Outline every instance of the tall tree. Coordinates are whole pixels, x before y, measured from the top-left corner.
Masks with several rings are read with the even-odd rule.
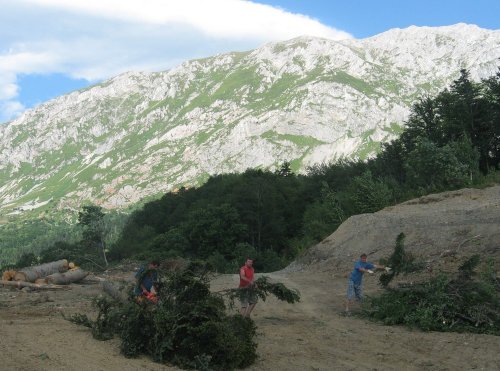
[[[206,258],[211,254],[216,251],[222,254],[228,259],[234,258],[233,251],[236,244],[245,240],[246,234],[246,226],[241,223],[237,210],[228,204],[223,204],[219,206],[210,205],[204,208],[195,209],[189,213],[187,221],[183,226],[191,247],[191,250],[195,257],[200,258]]]
[[[277,175],[286,177],[289,176],[294,175],[294,174],[291,168],[291,163],[288,161],[284,161],[276,172]]]
[[[322,182],[321,197],[319,200],[313,203],[305,210],[303,220],[303,232],[305,237],[318,242],[333,232],[345,219],[345,213],[343,209],[336,193],[326,182]]]
[[[393,199],[392,193],[388,186],[382,181],[378,179],[374,179],[370,171],[367,171],[360,176],[355,177],[352,181],[351,188],[352,199],[357,211],[356,213],[373,213],[392,203]]]
[[[439,113],[442,118],[442,124],[446,141],[457,141],[466,136],[470,138],[472,145],[476,148],[479,153],[479,167],[484,174],[488,173],[491,163],[490,159],[491,143],[491,139],[493,135],[493,123],[490,116],[490,112],[488,103],[484,96],[484,85],[471,81],[469,72],[466,70],[461,70],[461,74],[459,78],[453,82],[449,91],[444,91],[436,98],[439,108]],[[447,143],[439,143],[443,145]]]
[[[78,225],[81,226],[83,231],[82,236],[83,240],[82,241],[85,246],[92,248],[97,248],[102,254],[105,265],[108,265],[106,254],[106,248],[104,240],[104,233],[105,229],[104,218],[105,215],[102,210],[102,207],[94,205],[84,205],[78,215]]]
[[[494,169],[499,170],[500,164],[500,66],[497,74],[483,81],[485,88],[485,98],[487,101],[490,114],[491,126],[491,134],[489,138],[489,160]]]

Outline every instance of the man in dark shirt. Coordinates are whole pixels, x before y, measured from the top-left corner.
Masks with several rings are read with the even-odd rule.
[[[139,269],[135,275],[136,281],[136,286],[134,292],[139,298],[144,297],[148,298],[151,296],[156,294],[155,284],[158,278],[158,274],[157,270],[160,265],[158,261],[150,261],[147,266],[144,266]]]

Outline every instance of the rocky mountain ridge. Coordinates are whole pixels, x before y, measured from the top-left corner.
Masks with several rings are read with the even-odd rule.
[[[498,70],[500,54],[500,31],[485,30],[471,25],[459,24],[454,26],[434,28],[418,27],[391,30],[367,39],[337,41],[308,37],[267,44],[253,51],[229,53],[187,62],[169,71],[154,73],[127,72],[103,83],[54,99],[26,112],[17,119],[0,127],[0,214],[9,215],[28,210],[78,208],[82,202],[91,201],[107,208],[120,208],[146,197],[186,186],[199,185],[212,174],[243,171],[248,168],[274,168],[285,160],[291,161],[294,171],[304,171],[308,166],[342,157],[366,158],[376,152],[381,143],[396,138],[413,103],[424,94],[434,94],[448,86],[464,67],[475,80],[493,75]]]

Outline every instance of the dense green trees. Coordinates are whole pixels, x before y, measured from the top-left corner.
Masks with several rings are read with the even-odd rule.
[[[129,256],[145,257],[154,252],[156,257],[178,255],[186,257],[207,259],[222,267],[217,261],[222,258],[232,268],[236,259],[241,261],[241,254],[244,250],[253,255],[267,256],[266,260],[274,265],[279,255],[285,254],[289,251],[288,241],[301,232],[302,218],[307,202],[303,189],[304,183],[301,178],[288,171],[272,173],[260,170],[248,170],[242,174],[230,174],[211,177],[206,184],[197,189],[182,189],[176,193],[168,193],[159,200],[146,204],[144,208],[132,214],[122,236],[112,248],[111,257],[117,259]]]
[[[471,82],[469,73],[463,69],[460,76],[450,87],[433,98],[425,98],[414,104],[406,129],[398,139],[385,146],[381,155],[376,158],[385,165],[380,167],[388,170],[401,183],[407,181],[410,188],[426,186],[437,189],[444,189],[467,185],[466,177],[470,184],[478,174],[478,168],[484,176],[492,171],[498,170],[500,157],[500,73],[479,83]],[[430,184],[429,173],[440,176]],[[405,179],[409,172],[413,172],[411,179]]]
[[[7,267],[14,264],[16,261],[23,266],[30,265],[22,263],[27,261],[29,255],[34,256],[36,261],[40,252],[58,241],[74,241],[79,238],[78,233],[69,223],[43,218],[39,218],[31,220],[23,220],[19,218],[11,220],[10,222],[0,227],[0,267]]]
[[[63,258],[75,262],[79,265],[89,269],[102,268],[106,267],[105,248],[115,242],[121,233],[125,222],[127,218],[127,214],[116,211],[104,211],[101,207],[93,205],[84,205],[78,214],[78,219],[76,223],[63,222],[46,219],[38,219],[16,223],[10,223],[0,229],[0,270],[10,267],[21,267],[58,260]],[[10,249],[15,250],[11,253]]]

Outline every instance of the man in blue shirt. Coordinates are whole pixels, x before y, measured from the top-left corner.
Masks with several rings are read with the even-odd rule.
[[[355,264],[354,269],[350,275],[348,281],[347,297],[346,308],[346,312],[348,312],[354,298],[359,302],[363,301],[362,284],[362,279],[365,272],[372,274],[374,273],[373,269],[384,269],[388,272],[391,268],[380,265],[374,264],[370,262],[367,262],[367,254],[362,254],[359,259]]]

